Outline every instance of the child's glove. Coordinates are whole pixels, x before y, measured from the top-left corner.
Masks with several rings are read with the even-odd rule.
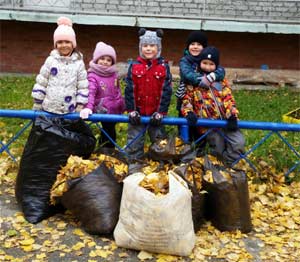
[[[214,72],[210,73],[207,75],[206,76],[209,82],[211,83],[215,81],[216,80],[216,76]]]
[[[196,125],[198,118],[196,114],[194,112],[190,111],[189,111],[186,117],[188,124],[189,125]]]
[[[153,113],[150,119],[150,125],[154,126],[158,126],[160,125],[163,118],[163,115],[157,112]]]
[[[238,129],[237,118],[235,115],[233,115],[229,117],[227,121],[227,130],[232,131],[236,131]]]
[[[42,110],[42,104],[34,103],[33,106],[32,110],[33,109],[34,110],[38,110],[38,111]]]
[[[130,112],[128,116],[129,116],[129,123],[133,125],[139,125],[141,122],[141,117],[138,111],[134,111]]]
[[[207,89],[209,89],[210,84],[211,84],[209,80],[208,80],[206,76],[203,76],[201,79],[200,83],[199,84],[200,87]]]
[[[87,119],[88,118],[91,113],[92,115],[92,110],[88,108],[84,108],[84,109],[80,111],[80,117],[83,119]]]

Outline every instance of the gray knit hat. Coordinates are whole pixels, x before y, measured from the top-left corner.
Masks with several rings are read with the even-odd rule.
[[[140,38],[139,47],[139,53],[142,58],[142,45],[147,44],[156,44],[158,47],[158,53],[156,57],[157,59],[161,54],[162,46],[161,42],[163,34],[163,30],[159,29],[155,31],[146,30],[145,28],[141,28],[139,31],[139,40]]]

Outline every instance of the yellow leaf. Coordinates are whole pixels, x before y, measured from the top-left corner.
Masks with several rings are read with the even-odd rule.
[[[46,240],[43,242],[43,246],[52,246],[52,242],[50,240]]]
[[[106,258],[113,253],[109,250],[96,250],[95,252],[97,256],[101,257]]]
[[[227,258],[231,259],[229,260],[232,261],[238,261],[239,259],[239,255],[234,253],[229,253],[231,254],[227,254]]]
[[[92,241],[93,242],[88,242],[87,246],[88,244],[88,247],[92,247],[96,245],[96,243]]]
[[[119,253],[119,257],[124,258],[125,257],[129,257],[129,255],[125,252],[121,252],[123,253]]]
[[[73,229],[73,234],[80,236],[84,236],[85,235],[83,231],[80,229],[75,229],[74,231]]]
[[[65,229],[67,225],[68,224],[64,222],[60,222],[57,224],[57,228],[60,229]]]
[[[115,242],[112,242],[110,247],[111,251],[113,251],[118,248]]]
[[[17,215],[16,220],[17,223],[22,223],[26,221],[23,215]]]
[[[90,251],[89,256],[92,257],[96,257],[98,255],[94,252],[96,251],[91,250],[93,251]]]
[[[176,256],[168,255],[160,254],[157,256],[158,258],[156,262],[174,262],[178,261],[178,257]]]
[[[72,247],[73,250],[77,251],[83,248],[84,247],[85,247],[84,243],[83,242],[79,242],[74,245]]]
[[[26,239],[19,242],[22,246],[27,246],[31,245],[35,242],[34,239],[30,238],[28,239]]]
[[[33,250],[33,249],[32,245],[25,245],[27,246],[22,246],[22,248],[25,252],[29,252]]]
[[[40,253],[42,254],[37,254],[36,257],[38,259],[42,259],[47,257],[45,253]]]
[[[137,257],[141,260],[144,260],[153,258],[152,254],[145,251],[140,251]]]

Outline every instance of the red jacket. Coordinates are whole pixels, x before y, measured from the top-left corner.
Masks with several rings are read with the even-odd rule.
[[[132,62],[129,67],[126,80],[125,95],[126,111],[138,111],[141,115],[148,116],[152,115],[155,111],[166,115],[170,104],[172,92],[171,75],[168,63],[161,57],[157,59],[150,60],[146,60],[140,57],[138,57],[136,61]]]

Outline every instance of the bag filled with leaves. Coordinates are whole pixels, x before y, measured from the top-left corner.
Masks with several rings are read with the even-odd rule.
[[[164,186],[165,182],[165,176],[162,181],[153,174],[147,179],[144,173],[135,173],[127,177],[124,181],[119,220],[114,231],[114,236],[117,246],[139,250],[143,250],[151,252],[184,256],[188,256],[191,252],[195,244],[195,237],[191,212],[191,193],[186,184],[178,175],[170,170],[167,175],[168,187]],[[152,192],[144,188],[150,184],[158,184],[163,183],[156,192]]]
[[[50,190],[56,178],[57,173],[61,166],[65,165],[69,156],[72,154],[85,157],[89,157],[95,146],[96,140],[89,126],[82,120],[67,120],[60,118],[49,118],[41,116],[35,120],[27,141],[22,155],[16,183],[15,193],[18,203],[22,210],[27,221],[31,223],[37,223],[61,210],[61,206],[50,206]]]
[[[252,228],[250,211],[250,207],[248,187],[247,178],[245,172],[226,168],[223,165],[215,164],[206,156],[204,166],[203,189],[208,192],[206,204],[207,216],[211,220],[213,225],[221,231],[230,231],[239,230],[244,233],[250,232]]]
[[[150,159],[157,161],[172,161],[177,162],[181,160],[181,158],[188,154],[192,151],[192,148],[190,144],[184,143],[184,142],[181,138],[174,136],[164,139],[160,139],[151,144],[149,148],[148,154]]]
[[[196,158],[189,163],[183,164],[175,168],[174,171],[177,174],[181,176],[188,185],[192,193],[192,215],[195,233],[199,230],[201,226],[204,222],[204,211],[205,205],[204,207],[205,195],[203,194],[207,193],[202,189],[203,163],[201,163],[200,158]]]
[[[113,174],[103,162],[97,169],[83,176],[67,181],[67,191],[62,196],[60,200],[64,207],[71,211],[80,222],[85,231],[91,234],[108,234],[112,233],[118,221],[122,190],[122,187]]]

